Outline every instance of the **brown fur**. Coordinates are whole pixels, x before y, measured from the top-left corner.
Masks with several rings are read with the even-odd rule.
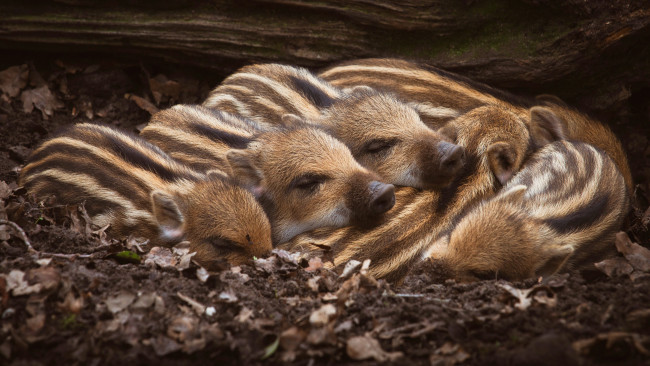
[[[200,262],[209,264],[218,259],[225,259],[234,264],[250,261],[253,256],[261,256],[271,250],[271,232],[269,222],[260,206],[249,192],[224,179],[220,174],[207,175],[190,169],[174,160],[155,146],[138,137],[109,127],[79,123],[60,135],[45,142],[33,152],[21,173],[19,181],[32,194],[41,197],[54,195],[62,204],[84,204],[95,225],[102,227],[110,224],[110,232],[117,236],[133,235],[148,238],[156,245],[170,245],[185,239],[190,241],[191,248],[199,253],[195,258]]]
[[[213,90],[203,105],[207,107],[237,114],[255,120],[264,130],[280,125],[308,122],[324,126],[331,134],[345,143],[351,150],[355,158],[369,169],[379,174],[383,180],[394,184],[411,186],[419,188],[439,188],[448,185],[465,163],[463,149],[449,142],[446,137],[426,127],[414,109],[389,94],[380,93],[370,88],[355,88],[345,93],[316,77],[306,69],[276,64],[246,66],[226,79],[222,84]]]
[[[575,268],[593,268],[593,263],[615,253],[612,243],[628,208],[628,198],[623,177],[611,159],[603,152],[587,144],[558,141],[541,149],[498,195],[478,205],[461,220],[450,235],[449,245],[430,254],[433,259],[442,261],[450,267],[456,278],[465,281],[480,279],[503,278],[509,280],[521,280],[536,276],[547,276],[559,271]]]
[[[243,118],[197,106],[179,105],[153,115],[151,124],[142,130],[142,136],[153,141],[167,153],[203,171],[219,170],[226,172],[250,191],[259,199],[270,219],[275,242],[285,241],[301,232],[323,226],[368,225],[380,219],[383,213],[392,207],[394,200],[393,186],[379,182],[379,177],[361,166],[355,161],[347,147],[316,126],[299,123],[289,127],[277,126],[266,131],[256,129],[253,122]],[[246,140],[245,146],[233,147],[232,141],[238,144]]]
[[[439,128],[457,115],[465,113],[474,108],[485,105],[492,105],[508,109],[523,118],[536,115],[542,118],[550,118],[560,120],[567,139],[581,141],[591,144],[603,150],[615,161],[618,168],[624,176],[628,192],[632,192],[634,187],[631,174],[625,153],[619,141],[609,128],[601,123],[567,106],[556,97],[542,96],[536,101],[525,100],[482,84],[470,80],[435,68],[397,59],[362,59],[345,62],[322,71],[319,75],[334,86],[344,89],[362,86],[368,86],[384,92],[389,92],[413,106],[418,110],[424,122],[432,128]]]
[[[510,163],[501,165],[504,171],[517,172],[530,152],[529,139],[538,140],[537,136],[530,136],[525,124],[520,118],[509,111],[495,107],[481,107],[453,120],[446,128],[451,135],[455,135],[457,143],[466,149],[468,163],[464,168],[463,174],[454,181],[450,188],[440,191],[419,191],[409,188],[401,188],[396,192],[397,200],[396,206],[388,212],[383,224],[371,229],[362,229],[350,227],[339,229],[322,229],[306,233],[283,245],[284,248],[318,252],[331,256],[335,266],[342,266],[350,259],[362,260],[371,258],[370,271],[373,275],[395,281],[400,280],[414,264],[426,257],[428,252],[441,246],[448,234],[465,211],[482,200],[493,196],[502,184],[493,171],[491,160]],[[493,146],[507,146],[507,149],[489,149]],[[481,120],[480,126],[476,121]]]
[[[352,156],[345,145],[319,129],[309,126],[303,126],[258,134],[246,150],[231,150],[227,156],[235,178],[259,197],[272,223],[274,241],[279,243],[285,241],[302,232],[320,227],[328,226],[339,227],[351,224],[368,224],[380,219],[394,204],[394,189],[392,185],[379,182],[379,177],[361,166]]]
[[[145,128],[139,134],[148,141],[160,147],[173,158],[198,171],[206,171],[218,169],[230,174],[230,166],[226,157],[228,151],[234,148],[244,148],[254,137],[258,133],[263,132],[253,121],[224,112],[217,111],[197,105],[176,105],[153,115]]]

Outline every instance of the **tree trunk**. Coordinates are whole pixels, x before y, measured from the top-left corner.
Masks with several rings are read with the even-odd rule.
[[[539,92],[540,88],[570,98],[580,98],[587,89],[592,106],[600,108],[615,102],[631,87],[648,88],[650,76],[650,11],[642,2],[620,1],[613,5],[608,1],[569,1],[560,6],[549,0],[470,0],[463,2],[452,0],[397,1],[393,0],[257,0],[244,4],[223,0],[195,2],[183,0],[164,2],[125,0],[114,2],[108,8],[103,0],[78,0],[44,1],[30,7],[17,0],[6,0],[0,7],[0,48],[9,51],[17,50],[95,53],[145,56],[172,62],[212,68],[225,75],[243,64],[254,62],[284,62],[317,68],[344,59],[381,56],[407,58],[426,62],[497,86]]]

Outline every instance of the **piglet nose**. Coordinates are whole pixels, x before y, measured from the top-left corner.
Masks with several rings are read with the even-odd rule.
[[[372,214],[376,215],[380,215],[389,210],[394,206],[395,202],[395,193],[394,195],[395,187],[391,184],[387,184],[376,181],[372,181],[369,185],[369,188],[371,192],[371,197],[369,203],[369,209]]]
[[[441,171],[448,174],[454,174],[460,170],[465,163],[465,149],[461,146],[457,145],[443,141],[438,143],[438,149],[441,155],[440,166]]]

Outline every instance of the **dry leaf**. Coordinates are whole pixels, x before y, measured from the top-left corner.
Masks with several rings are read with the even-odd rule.
[[[152,115],[158,112],[159,110],[158,108],[149,101],[141,97],[134,95],[129,94],[125,94],[125,98],[134,102],[142,109],[148,112]]]
[[[122,291],[116,295],[105,300],[105,303],[109,311],[114,314],[119,312],[127,308],[134,301],[136,297],[132,292]]]
[[[280,336],[280,345],[284,350],[293,351],[297,349],[302,343],[305,340],[306,334],[298,328],[294,326],[282,332]]]
[[[3,200],[10,196],[13,192],[13,189],[4,181],[0,181],[0,200]]]
[[[639,353],[645,356],[650,356],[650,350],[647,349],[650,345],[650,337],[636,333],[618,332],[609,332],[600,334],[592,338],[575,341],[572,346],[579,354],[600,357],[615,358],[629,355],[631,351],[635,350]]]
[[[13,98],[17,96],[22,89],[26,87],[29,77],[29,69],[27,65],[23,64],[24,65],[10,67],[0,72],[0,90],[5,94]]]
[[[267,273],[273,273],[276,267],[277,261],[277,257],[273,256],[272,256],[268,258],[259,258],[254,261],[254,265],[256,269]]]
[[[158,337],[149,339],[149,342],[154,350],[157,356],[164,356],[171,353],[175,352],[181,349],[181,345],[171,339],[167,337],[162,335],[158,335]]]
[[[453,344],[449,342],[446,342],[430,356],[430,365],[434,366],[449,366],[465,362],[471,356],[466,352],[457,344]]]
[[[44,119],[48,119],[48,117],[53,115],[54,110],[64,107],[64,104],[62,103],[52,94],[47,85],[43,85],[43,86],[33,89],[23,91],[21,95],[21,99],[23,103],[23,109],[25,113],[31,113],[35,107],[41,111]]]
[[[165,97],[170,98],[175,101],[178,101],[181,89],[181,87],[178,82],[167,79],[167,77],[161,74],[149,79],[149,83],[151,92],[154,97],[156,104],[160,104],[164,96]]]
[[[229,303],[233,303],[238,301],[237,297],[231,289],[226,290],[228,291],[224,291],[219,294],[218,299],[223,302]]]
[[[355,271],[355,270],[361,266],[361,262],[353,259],[349,261],[348,261],[345,266],[339,278],[346,279],[352,275]]]
[[[59,286],[61,278],[59,272],[55,268],[51,267],[40,267],[38,268],[29,270],[27,273],[27,279],[28,283],[37,284],[41,285],[43,290],[49,290],[57,288]]]
[[[196,271],[196,275],[199,280],[204,283],[207,281],[210,275],[208,271],[204,268],[203,267],[199,267]]]
[[[532,305],[533,301],[534,300],[549,307],[554,307],[556,304],[555,294],[546,286],[537,285],[529,289],[517,289],[508,284],[497,284],[501,287],[506,290],[508,294],[518,301],[514,306],[518,309],[525,310]],[[549,294],[542,293],[544,292]]]
[[[611,258],[594,264],[596,268],[603,272],[609,277],[618,277],[628,275],[633,272],[634,268],[632,266],[625,258],[619,257]]]
[[[42,289],[42,285],[37,283],[31,286],[28,283],[25,279],[25,273],[19,270],[13,270],[7,275],[2,275],[6,280],[7,285],[7,290],[9,290],[13,296],[20,296],[40,292]]]
[[[616,236],[616,246],[619,252],[621,252],[634,268],[634,269],[645,272],[650,272],[650,249],[643,247],[636,243],[632,243],[628,236],[625,232],[619,232]]]
[[[188,316],[180,316],[173,319],[170,324],[167,330],[167,335],[172,339],[180,343],[183,343],[195,337],[198,332],[198,326],[199,322],[196,318]]]
[[[305,271],[310,272],[316,271],[323,267],[323,263],[320,257],[309,258],[309,265],[305,270]]]
[[[153,247],[144,257],[144,264],[148,266],[157,266],[163,268],[174,268],[178,262],[174,256],[169,248],[157,247]]]
[[[238,315],[234,318],[239,322],[244,323],[248,321],[253,315],[253,311],[248,308],[244,306],[240,311]]]
[[[157,294],[154,292],[150,292],[139,295],[138,297],[134,304],[130,308],[137,309],[143,309],[151,307],[155,302]]]
[[[273,249],[272,252],[275,256],[283,262],[289,264],[296,266],[297,266],[301,256],[301,254],[297,252],[289,252],[285,250],[279,249]]]
[[[314,292],[318,292],[319,288],[319,287],[318,283],[321,278],[320,276],[315,276],[317,277],[313,277],[307,280],[307,286]]]
[[[72,313],[77,314],[83,309],[84,305],[84,300],[82,296],[76,297],[73,291],[69,291],[65,297],[63,302],[57,304],[60,310],[67,313]]]
[[[388,361],[393,362],[404,356],[402,352],[387,352],[382,349],[378,341],[367,335],[365,336],[359,336],[348,339],[346,346],[346,351],[349,357],[355,360],[360,360],[373,359],[379,362],[384,362]]]
[[[314,326],[321,326],[326,325],[329,321],[337,312],[335,306],[331,304],[325,304],[318,309],[311,313],[309,320],[310,324]]]

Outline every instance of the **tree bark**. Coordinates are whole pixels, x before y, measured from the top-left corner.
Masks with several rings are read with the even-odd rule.
[[[256,0],[241,4],[224,0],[197,3],[183,0],[164,2],[125,0],[109,3],[97,0],[73,0],[45,1],[27,6],[17,0],[7,0],[0,5],[0,48],[9,51],[97,52],[112,55],[138,55],[178,63],[212,68],[225,75],[243,64],[254,62],[284,62],[310,67],[321,67],[341,60],[365,57],[399,57],[426,62],[498,86],[532,92],[541,89],[570,98],[580,98],[586,88],[595,107],[614,101],[631,86],[646,88],[650,77],[650,11],[642,1],[618,1],[614,6],[608,1],[568,1],[559,6],[548,0],[469,0],[465,2],[454,0],[377,0]]]

